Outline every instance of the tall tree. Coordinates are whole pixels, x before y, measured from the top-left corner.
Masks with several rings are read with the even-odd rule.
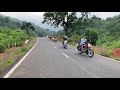
[[[22,29],[26,30],[27,34],[30,34],[29,30],[30,31],[31,30],[35,31],[35,29],[33,25],[29,22],[27,22],[23,21],[21,28]]]
[[[65,34],[66,35],[67,35],[68,29],[72,24],[76,23],[76,22],[78,19],[76,15],[76,12],[45,12],[43,15],[44,18],[42,19],[44,19],[42,23],[45,24],[43,23],[52,24],[50,25],[55,27],[55,28],[60,26],[64,28]],[[88,12],[81,12],[82,17],[81,15],[81,20],[87,17],[88,16]]]

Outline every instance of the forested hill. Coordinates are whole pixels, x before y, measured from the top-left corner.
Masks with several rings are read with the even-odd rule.
[[[119,15],[112,17],[110,19],[110,17],[105,20],[102,20],[101,18],[94,16],[92,18],[88,19],[87,25],[86,26],[86,30],[93,30],[97,32],[98,40],[97,41],[97,45],[102,45],[102,44],[107,47],[109,46],[113,46],[109,44],[111,43],[109,42],[116,43],[117,44],[119,42],[120,38],[120,15]],[[118,45],[117,47],[119,47]]]
[[[20,20],[15,18],[7,17],[9,16],[0,15],[0,27],[6,27],[12,29],[21,29],[21,26],[23,21]],[[53,31],[49,31],[48,29],[41,28],[41,27],[34,24],[32,25],[35,27],[35,31],[30,31],[32,32],[37,34],[37,35],[42,37],[43,36],[49,35],[55,33]]]

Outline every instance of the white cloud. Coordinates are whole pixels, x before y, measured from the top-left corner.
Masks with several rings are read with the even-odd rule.
[[[120,13],[120,12],[91,12],[91,15],[97,15],[95,16],[99,17],[103,19],[106,19],[108,17],[112,17],[116,15],[119,15]]]

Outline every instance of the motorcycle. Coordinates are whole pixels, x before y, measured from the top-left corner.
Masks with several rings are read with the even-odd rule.
[[[78,42],[77,45],[76,43],[77,49],[79,54],[86,53],[86,55],[90,56],[88,57],[93,57],[94,56],[94,52],[92,48],[90,43],[86,44],[84,44],[82,48],[79,44]]]
[[[67,48],[67,41],[66,39],[63,43],[63,46],[66,50]]]
[[[54,41],[55,39],[53,36],[52,40]]]
[[[54,42],[57,42],[57,38],[55,38]]]
[[[53,38],[53,41],[56,42],[57,42],[57,38]]]

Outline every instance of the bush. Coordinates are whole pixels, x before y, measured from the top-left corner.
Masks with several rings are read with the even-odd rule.
[[[112,54],[111,50],[107,50],[109,51],[105,51],[100,53],[101,55],[106,57],[110,57]]]
[[[119,48],[120,48],[120,41],[110,41],[112,42],[107,42],[103,44],[102,45],[102,46],[110,49]]]
[[[92,45],[96,45],[96,41],[98,40],[98,36],[96,31],[94,29],[92,30],[86,30],[85,35],[87,36],[88,40],[90,40]]]
[[[0,52],[4,52],[6,50],[4,49],[10,48],[15,46],[15,42],[16,42],[16,46],[22,46],[24,44],[25,40],[30,39],[32,39],[31,36],[30,36],[26,34],[25,33],[24,31],[20,30],[16,29],[18,30],[14,30],[9,28],[4,27],[0,27],[0,45],[1,43],[0,48]]]
[[[4,44],[0,44],[0,53],[3,53],[5,51],[5,47]]]
[[[18,46],[22,46],[24,43],[24,41],[20,41]]]
[[[68,43],[72,42],[72,40],[70,39],[68,39]]]
[[[21,48],[21,52],[25,52],[29,50],[26,48]]]

